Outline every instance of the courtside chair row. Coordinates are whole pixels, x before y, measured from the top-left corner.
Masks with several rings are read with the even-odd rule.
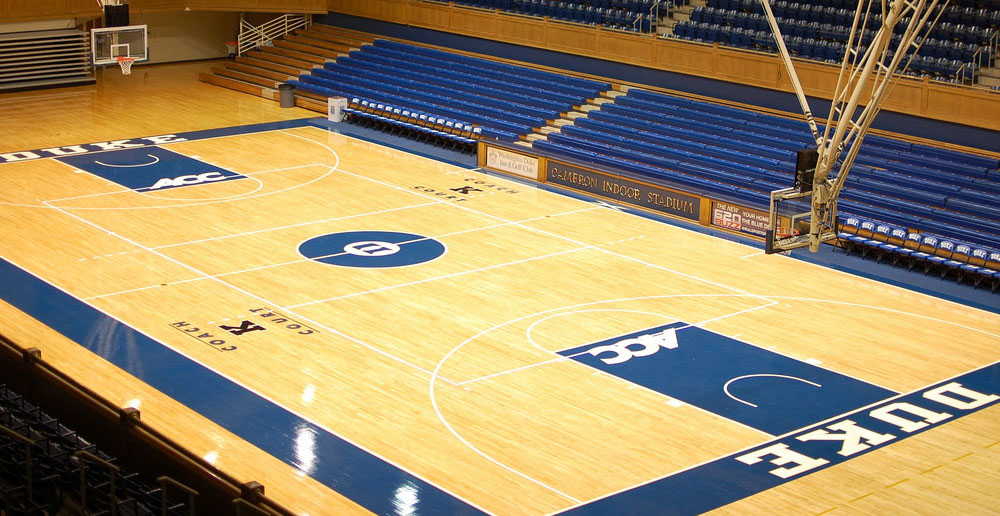
[[[985,285],[995,292],[1000,285],[1000,250],[991,247],[973,244],[932,234],[913,231],[905,227],[852,216],[842,217],[838,237],[838,244],[849,253],[857,253],[864,257],[873,257],[879,262],[884,261],[910,269],[921,268],[925,274],[936,273],[942,278],[953,277],[959,282],[968,282],[976,286]]]
[[[377,91],[354,87],[350,85],[342,85],[321,79],[310,78],[310,82],[292,80],[288,82],[305,91],[327,97],[341,97],[352,98],[364,96],[368,102],[380,102],[384,105],[404,107],[411,112],[426,114],[435,118],[447,118],[453,121],[461,120],[477,129],[476,134],[495,139],[513,140],[518,138],[518,133],[494,127],[481,126],[478,121],[484,118],[442,106],[405,97],[382,93]],[[486,122],[494,122],[487,119]],[[304,75],[303,79],[309,78]]]
[[[532,124],[509,121],[515,117],[509,117],[501,110],[491,110],[483,108],[471,108],[466,104],[456,102],[454,98],[416,92],[403,88],[385,85],[364,79],[344,78],[337,80],[315,76],[301,76],[299,81],[290,81],[298,87],[319,93],[350,98],[354,96],[364,97],[392,105],[403,106],[413,109],[468,121],[477,125],[490,128],[496,136],[516,139],[519,135],[531,132]]]
[[[483,131],[468,123],[414,110],[398,107],[354,97],[345,110],[348,122],[355,122],[394,134],[399,134],[412,138],[419,138],[426,142],[442,145],[449,145],[453,148],[460,149],[466,152],[474,152],[477,141]]]

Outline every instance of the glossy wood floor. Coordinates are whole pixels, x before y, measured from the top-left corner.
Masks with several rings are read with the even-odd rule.
[[[51,159],[2,164],[0,255],[229,379],[489,513],[548,515],[771,440],[768,434],[556,356],[554,352],[678,320],[899,392],[912,391],[1000,360],[1000,316],[806,263],[581,201],[307,126],[163,145],[168,149],[254,178],[156,192],[135,193]],[[717,514],[997,514],[1000,508],[1000,410],[995,406],[717,509]],[[108,69],[96,86],[0,96],[0,153],[306,117],[312,113],[197,82],[197,76],[209,63],[136,67],[128,78]],[[302,514],[363,514],[364,508],[298,469],[267,453],[3,302],[0,333],[42,349],[43,357],[112,400],[140,406],[143,419],[239,479],[262,481],[269,497]],[[408,232],[434,237],[448,248],[441,258],[417,265],[390,269],[344,268],[317,263],[297,253],[298,244],[319,235],[360,229]],[[238,350],[224,353],[176,331],[176,320],[207,324],[244,317],[263,305],[318,329],[306,336],[275,332],[248,334]],[[478,188],[453,200],[434,194],[472,185]]]

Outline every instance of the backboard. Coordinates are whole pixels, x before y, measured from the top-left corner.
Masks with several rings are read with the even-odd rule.
[[[148,50],[147,25],[132,25],[116,27],[91,29],[92,63],[97,66],[117,64],[120,56],[136,58],[136,62],[143,62],[148,60]]]
[[[770,193],[769,224],[765,239],[765,253],[770,254],[808,246],[811,250],[816,251],[820,243],[836,238],[836,200],[828,200],[824,203],[817,204],[818,199],[813,191],[804,191],[799,188],[787,188],[779,190],[775,190]]]

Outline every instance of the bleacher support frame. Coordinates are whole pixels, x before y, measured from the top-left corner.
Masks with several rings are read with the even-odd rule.
[[[0,334],[0,375],[6,383],[67,425],[92,438],[101,449],[118,458],[122,465],[150,479],[169,477],[172,482],[197,488],[198,514],[234,514],[233,500],[241,497],[241,486],[245,484],[228,473],[216,468],[142,421],[132,418],[127,426],[121,423],[121,408],[73,379],[44,360],[37,349],[24,347]],[[266,497],[260,497],[255,506],[266,514],[285,516],[294,516],[292,512]]]

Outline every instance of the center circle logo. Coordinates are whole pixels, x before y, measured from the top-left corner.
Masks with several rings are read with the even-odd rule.
[[[432,238],[412,233],[385,231],[353,231],[323,235],[306,240],[299,245],[298,251],[302,256],[321,263],[347,267],[383,268],[408,266],[431,261],[443,255],[446,250],[444,244]]]
[[[368,241],[364,242],[354,242],[344,247],[344,251],[350,254],[361,256],[384,256],[394,254],[400,251],[401,247],[393,243],[377,241]]]

